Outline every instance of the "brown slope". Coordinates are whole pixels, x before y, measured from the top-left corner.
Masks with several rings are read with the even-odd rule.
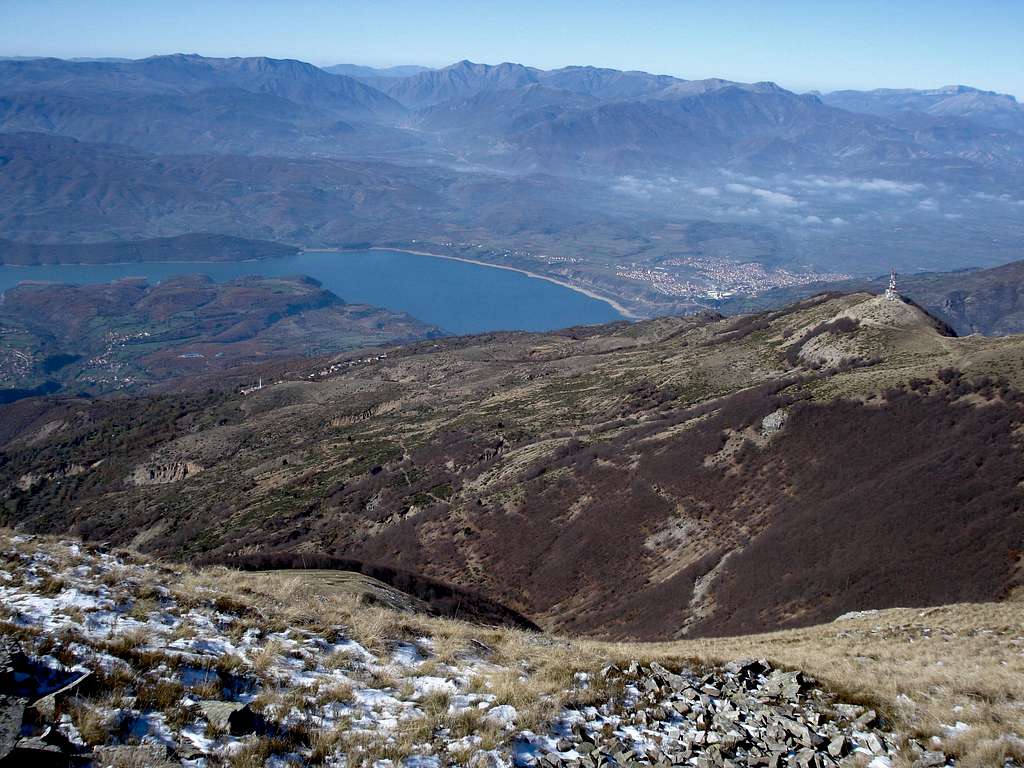
[[[0,465],[6,520],[36,530],[67,529],[183,558],[226,559],[258,553],[319,553],[390,567],[458,585],[513,608],[546,628],[622,637],[667,637],[803,625],[855,609],[1004,597],[1020,580],[1019,556],[1024,547],[1017,429],[1023,424],[1024,346],[1020,340],[944,337],[919,309],[855,295],[821,298],[758,317],[670,319],[557,334],[503,334],[427,342],[321,381],[303,381],[306,371],[253,396],[182,402],[172,398],[127,400],[111,410],[103,402],[14,407]],[[139,471],[152,471],[168,482],[132,484]],[[190,463],[203,469],[183,477],[170,471]],[[29,472],[45,478],[20,490]],[[69,476],[71,462],[88,469]]]
[[[827,405],[803,405],[795,409],[774,451],[783,455],[787,466],[778,479],[788,492],[777,496],[770,521],[737,556],[728,561],[715,588],[716,614],[694,628],[704,634],[737,634],[768,627],[808,625],[863,606],[901,605],[914,606],[1004,598],[1014,582],[1020,542],[1024,540],[1024,496],[1019,485],[1024,476],[1014,430],[1024,415],[1021,392],[954,377],[948,387],[940,382],[890,392],[883,403],[865,404],[843,400]],[[773,459],[751,451],[749,471],[759,471]],[[982,398],[982,408],[964,401],[971,395]]]

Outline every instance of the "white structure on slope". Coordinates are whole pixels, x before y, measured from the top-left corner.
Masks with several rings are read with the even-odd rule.
[[[262,383],[262,377],[260,377],[257,384],[247,387],[241,388],[241,392],[244,396],[262,389],[264,385]]]
[[[891,269],[889,284],[884,294],[885,299],[892,301],[899,301],[901,298],[897,290],[896,279],[897,274],[895,269]]]

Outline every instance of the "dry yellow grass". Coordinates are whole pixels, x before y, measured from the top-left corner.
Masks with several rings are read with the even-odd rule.
[[[316,694],[316,699],[319,704],[334,703],[348,703],[354,700],[354,689],[352,685],[348,683],[339,683],[330,687],[319,689]]]
[[[73,723],[86,744],[92,746],[101,745],[107,742],[111,733],[111,725],[100,710],[87,702],[75,702],[70,709],[70,715]]]
[[[267,677],[269,670],[278,662],[282,652],[282,646],[280,642],[276,640],[271,640],[256,653],[250,659],[254,672],[262,679]]]
[[[566,701],[576,671],[594,673],[607,662],[658,661],[668,664],[712,664],[742,658],[764,658],[779,666],[804,670],[847,701],[869,704],[885,714],[903,739],[916,739],[927,747],[932,736],[941,736],[943,749],[967,768],[1000,765],[1009,756],[1024,763],[1024,604],[1017,602],[956,605],[924,609],[892,609],[809,628],[749,636],[692,640],[664,643],[619,643],[537,636],[527,632],[486,628],[451,620],[382,611],[352,604],[340,598],[318,596],[317,611],[303,605],[300,593],[299,602],[286,607],[291,617],[319,613],[320,618],[359,627],[358,634],[377,648],[393,640],[426,634],[450,658],[455,650],[482,643],[494,661],[521,670],[481,676],[479,685],[520,710],[519,728],[536,727]],[[272,583],[251,576],[247,586],[255,591],[266,589],[288,602],[297,595],[281,595]],[[585,703],[613,693],[599,684],[583,695]],[[959,722],[970,726],[959,733],[947,730]]]

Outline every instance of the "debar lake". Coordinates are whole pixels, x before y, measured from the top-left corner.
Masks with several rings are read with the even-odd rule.
[[[101,265],[0,266],[0,293],[24,280],[85,284],[95,284],[127,277],[143,277],[153,284],[173,275],[206,274],[219,283],[247,275],[275,276],[308,275],[350,304],[370,304],[408,313],[453,334],[468,334],[502,330],[545,331],[577,325],[604,323],[624,318],[609,304],[560,285],[517,272],[461,261],[395,251],[371,250],[344,252],[303,252],[293,256],[254,262],[141,262]]]

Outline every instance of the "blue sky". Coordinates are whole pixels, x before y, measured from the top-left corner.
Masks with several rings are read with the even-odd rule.
[[[520,0],[503,2],[450,0],[77,0],[0,0],[0,55],[111,56],[141,57],[156,53],[193,52],[211,56],[250,55],[296,58],[322,65],[344,62],[378,65],[412,63],[439,66],[464,58],[491,63],[509,60],[546,68],[577,64],[639,69],[691,78],[718,76],[740,80],[772,80],[794,90],[885,87],[933,87],[957,82],[1024,96],[1024,0],[886,0],[803,0],[694,2],[661,0]]]

